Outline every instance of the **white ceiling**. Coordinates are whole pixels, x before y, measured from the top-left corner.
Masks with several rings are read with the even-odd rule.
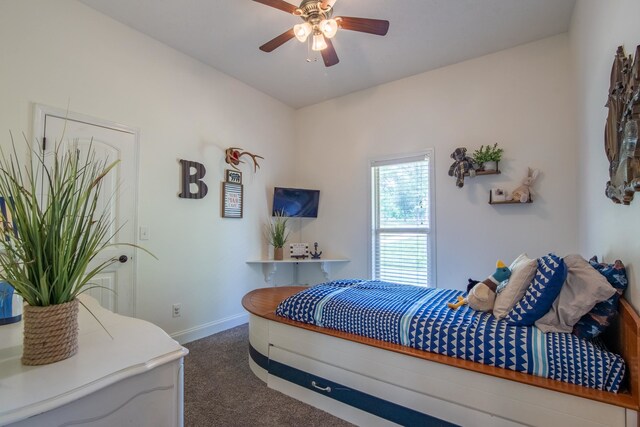
[[[333,42],[341,63],[329,68],[325,67],[319,54],[316,62],[307,62],[308,46],[293,39],[271,53],[263,53],[258,47],[300,22],[300,18],[250,0],[79,0],[87,5],[121,22],[254,87],[295,108],[299,108],[339,96],[567,31],[569,27],[575,0],[336,0],[334,16],[352,16],[390,20],[390,29],[385,37],[350,31],[339,30]]]

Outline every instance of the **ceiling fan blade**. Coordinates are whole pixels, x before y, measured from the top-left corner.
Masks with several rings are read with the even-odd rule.
[[[387,34],[389,26],[389,21],[383,20],[365,18],[349,17],[337,17],[336,20],[340,29],[363,32],[383,36]]]
[[[291,4],[282,0],[253,0],[259,3],[276,8],[285,12],[292,13],[292,14],[299,8]]]
[[[325,38],[325,40],[327,47],[320,52],[324,61],[326,67],[330,67],[337,64],[339,61],[337,54],[330,38]]]
[[[265,52],[271,52],[294,37],[294,33],[293,29],[289,29],[280,35],[262,45],[259,49]]]

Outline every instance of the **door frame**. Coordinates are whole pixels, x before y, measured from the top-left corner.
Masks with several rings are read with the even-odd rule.
[[[32,131],[31,148],[37,152],[42,151],[42,140],[45,130],[45,120],[46,116],[51,116],[62,119],[67,119],[92,125],[106,128],[131,134],[134,136],[134,157],[133,162],[134,168],[133,199],[134,209],[133,228],[134,240],[132,243],[139,245],[139,228],[138,224],[139,208],[138,198],[139,182],[140,133],[139,129],[119,123],[59,108],[37,103],[33,103],[33,124]],[[135,246],[133,249],[135,256],[128,262],[133,262],[132,284],[131,288],[132,308],[132,314],[134,318],[137,313],[137,282],[138,270],[137,266],[138,250]]]

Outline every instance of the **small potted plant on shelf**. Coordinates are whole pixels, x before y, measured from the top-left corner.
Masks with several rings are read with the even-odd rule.
[[[275,215],[265,227],[265,236],[268,242],[274,249],[274,260],[283,260],[284,256],[284,252],[283,248],[289,236],[289,232],[287,229],[287,224],[288,218],[283,211],[279,212],[275,212]]]
[[[493,146],[489,145],[485,146],[483,144],[478,150],[474,151],[473,156],[474,161],[478,164],[480,170],[489,171],[495,171],[498,167],[498,163],[501,159],[504,150],[497,147],[497,142]]]

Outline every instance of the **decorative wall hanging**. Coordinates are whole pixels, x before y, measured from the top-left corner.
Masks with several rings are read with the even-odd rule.
[[[640,146],[638,146],[638,120],[640,120],[640,46],[636,47],[635,59],[625,54],[624,48],[620,46],[617,50],[612,67],[610,79],[610,86],[606,105],[608,112],[605,129],[605,151],[609,164],[609,180],[606,185],[605,195],[615,203],[629,205],[632,200],[636,191],[640,191]]]
[[[257,155],[251,153],[240,148],[231,147],[225,150],[225,156],[226,156],[225,160],[233,169],[240,170],[237,166],[241,163],[245,163],[241,159],[242,156],[247,155],[252,158],[254,165],[254,171],[255,173],[260,166],[257,160],[259,158],[264,160],[264,157]]]
[[[225,175],[225,181],[230,183],[241,184],[242,184],[242,174],[240,171],[236,171],[227,169]]]
[[[240,184],[226,182],[222,182],[222,217],[227,218],[243,218],[243,186]]]
[[[198,162],[180,159],[179,161],[182,168],[181,174],[182,180],[182,192],[177,196],[181,198],[196,199],[202,199],[208,192],[208,187],[202,180],[206,172],[204,165]],[[195,193],[191,191],[191,184],[197,184],[197,190]],[[190,171],[194,169],[193,173]]]

